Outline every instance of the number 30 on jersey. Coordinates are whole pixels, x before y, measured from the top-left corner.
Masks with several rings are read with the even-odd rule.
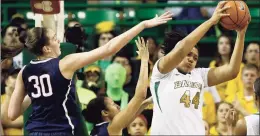
[[[31,93],[31,96],[34,98],[39,98],[41,96],[48,97],[52,95],[53,94],[52,89],[51,83],[50,80],[50,75],[46,74],[44,74],[38,77],[39,76],[31,76],[28,78],[29,82],[34,82],[34,88],[36,89],[36,93],[34,92]],[[48,91],[47,93],[45,87],[44,82],[44,78],[46,82],[47,80],[47,87]],[[40,81],[40,85],[39,83]]]
[[[191,103],[190,98],[190,91],[189,90],[185,91],[185,92],[182,96],[180,100],[180,103],[184,103],[184,106],[187,108],[191,107],[190,106],[190,101]],[[194,104],[194,108],[197,109],[198,109],[200,94],[200,92],[197,92],[195,96],[194,96],[192,100],[192,104]]]

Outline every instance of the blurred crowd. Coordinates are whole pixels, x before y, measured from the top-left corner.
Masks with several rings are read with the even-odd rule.
[[[76,75],[76,85],[78,97],[83,116],[85,115],[84,111],[90,100],[99,96],[108,96],[118,104],[122,110],[124,109],[133,96],[138,78],[140,66],[140,57],[136,55],[132,49],[134,45],[128,45],[115,55],[98,61],[91,65],[85,66],[85,68],[78,71]],[[260,46],[258,42],[251,41],[244,50],[244,62],[240,67],[239,75],[233,80],[214,86],[208,88],[204,88],[205,92],[203,96],[204,100],[203,107],[203,117],[208,135],[225,135],[227,132],[227,127],[225,121],[225,115],[230,108],[235,108],[240,114],[239,118],[241,118],[257,111],[257,109],[254,104],[254,98],[253,83],[260,74],[259,70],[260,66]],[[23,64],[24,52],[21,52],[13,58],[7,59],[1,63],[1,122],[5,135],[23,135],[24,116],[21,116],[14,121],[9,120],[6,113],[11,96],[14,89],[16,77],[19,71],[25,64]],[[92,35],[86,35],[84,28],[77,19],[70,19],[66,26],[64,43],[71,43],[76,48],[75,52],[82,52],[91,50],[104,45],[110,40],[122,32],[118,26],[113,21],[103,21],[95,25],[95,33]],[[218,37],[216,45],[215,56],[208,66],[212,68],[229,63],[231,55],[233,51],[234,43],[229,32],[220,27],[218,28],[212,28],[208,35],[214,35]],[[29,29],[26,19],[21,15],[17,13],[12,16],[10,23],[1,30],[1,35],[2,41],[1,45],[16,42],[11,40],[11,37],[19,37],[22,43],[23,32]],[[182,7],[168,7],[165,9],[175,12],[173,19],[180,20],[197,20],[211,17],[215,7],[198,7],[194,8]],[[151,123],[153,105],[149,105],[144,112],[137,117],[124,131],[124,134],[131,135],[136,135],[137,131],[143,135],[148,134]],[[154,64],[162,55],[160,48],[162,44],[153,36],[144,36],[145,41],[149,41],[149,51],[150,55],[149,68],[149,75],[151,75],[151,70]],[[196,26],[188,25],[190,26],[174,26],[174,29],[180,29],[189,34]],[[89,132],[93,129],[93,124],[86,122],[86,126]],[[143,2],[167,2],[162,0],[154,1],[143,0]],[[170,3],[180,3],[183,1],[167,1]],[[150,91],[148,91],[148,97],[151,96]],[[204,1],[195,1],[199,3]],[[95,3],[100,1],[92,1]]]

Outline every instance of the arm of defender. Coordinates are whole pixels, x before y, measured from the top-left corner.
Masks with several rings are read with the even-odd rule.
[[[88,64],[89,64],[101,59],[114,54],[120,50],[122,48],[139,33],[146,28],[149,28],[157,26],[163,24],[167,23],[167,21],[171,20],[172,13],[167,12],[158,17],[156,17],[152,19],[144,21],[140,23],[134,27],[120,35],[112,39],[105,45],[89,52],[79,53],[72,54],[67,56],[63,59],[61,60],[60,65],[61,69],[64,69],[65,73],[70,73],[68,74],[69,76],[67,77],[71,77],[72,73]]]
[[[109,134],[117,134],[124,128],[125,128],[131,123],[142,103],[145,99],[146,98],[148,81],[148,66],[149,54],[147,44],[146,46],[142,37],[142,43],[140,42],[140,38],[138,38],[139,42],[136,43],[139,50],[139,54],[141,58],[141,67],[140,71],[139,78],[136,88],[136,92],[134,96],[129,103],[125,109],[116,115],[111,123],[108,127],[108,130]]]
[[[187,55],[192,49],[199,41],[205,34],[210,28],[212,26],[218,22],[220,18],[224,16],[228,16],[228,14],[221,13],[230,7],[223,7],[226,2],[227,1],[224,2],[220,2],[216,8],[216,9],[212,17],[207,21],[202,24],[186,37],[177,44],[174,49],[160,60],[158,64],[158,68],[160,72],[160,73],[165,74],[169,72],[177,66]]]
[[[13,121],[19,117],[21,115],[22,105],[24,99],[26,94],[25,91],[24,84],[22,78],[22,74],[23,68],[19,73],[17,77],[14,91],[11,97],[10,102],[8,109],[8,117]]]
[[[243,54],[244,46],[245,35],[248,24],[247,25],[247,26],[237,33],[237,36],[234,50],[230,60],[230,63],[226,65],[224,65],[220,67],[210,69],[208,75],[208,85],[211,86],[216,85],[223,82],[230,80],[235,78],[239,72],[242,59]]]

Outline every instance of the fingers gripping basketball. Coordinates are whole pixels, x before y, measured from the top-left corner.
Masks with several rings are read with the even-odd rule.
[[[245,2],[241,1],[229,1],[223,6],[229,6],[231,7],[223,12],[231,15],[230,16],[224,17],[221,18],[220,22],[223,27],[230,30],[234,30],[243,28],[247,23],[250,19],[250,15],[248,7]]]

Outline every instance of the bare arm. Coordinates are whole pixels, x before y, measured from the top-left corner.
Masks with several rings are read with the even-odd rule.
[[[243,30],[237,32],[237,36],[234,50],[230,60],[229,64],[219,67],[210,69],[208,75],[208,85],[210,86],[219,84],[223,82],[228,81],[235,78],[239,72],[242,59],[244,47],[245,33],[246,33],[247,25],[246,27],[242,29]]]
[[[163,74],[165,74],[171,71],[183,60],[192,49],[199,41],[212,26],[217,23],[222,16],[229,16],[226,14],[222,14],[223,11],[229,8],[230,7],[226,7],[222,8],[226,2],[220,2],[217,7],[212,17],[207,21],[202,24],[186,37],[178,43],[172,51],[165,56],[159,61],[158,66],[159,71]]]
[[[122,129],[127,127],[132,121],[132,120],[135,116],[143,101],[145,100],[147,92],[148,80],[148,64],[149,56],[148,49],[144,42],[143,37],[142,39],[142,43],[139,37],[138,39],[137,46],[139,50],[139,54],[141,58],[141,65],[138,83],[137,84],[135,94],[125,109],[116,115],[111,123],[108,127],[108,130],[109,134],[119,134],[122,130]]]
[[[165,13],[159,17],[144,21],[135,26],[129,30],[118,36],[112,39],[106,44],[103,46],[93,50],[89,52],[79,53],[72,54],[67,56],[63,59],[62,59],[60,63],[60,67],[63,72],[61,73],[65,73],[64,77],[72,77],[73,73],[77,70],[85,66],[103,58],[110,56],[114,54],[120,50],[122,48],[131,40],[143,30],[146,28],[149,28],[157,26],[165,23],[169,20],[171,20],[172,13],[167,12]]]
[[[13,121],[18,118],[21,114],[22,108],[22,104],[26,94],[25,91],[24,84],[22,78],[22,74],[23,68],[19,73],[16,80],[15,87],[14,91],[11,97],[8,109],[8,117]]]

